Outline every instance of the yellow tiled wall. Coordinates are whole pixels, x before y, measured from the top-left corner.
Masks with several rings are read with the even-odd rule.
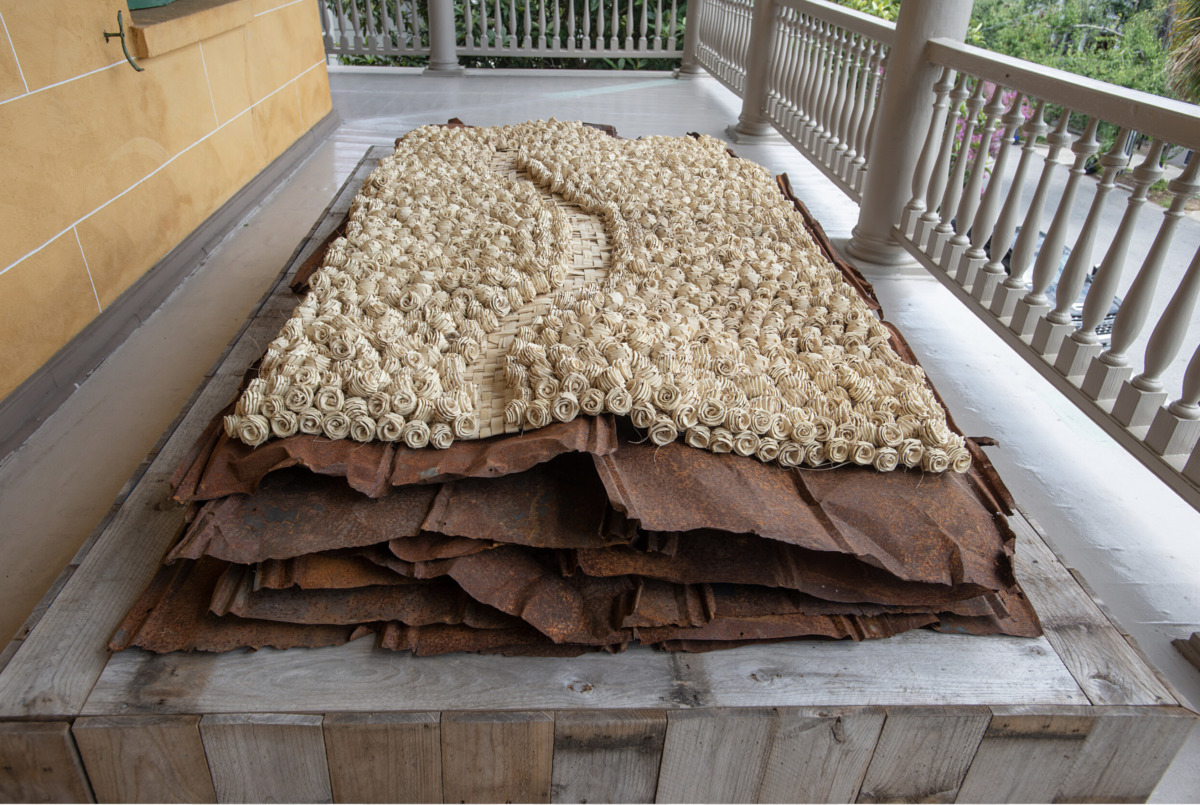
[[[332,109],[316,0],[254,0],[252,22],[140,62],[145,72],[136,72],[125,62],[118,39],[106,43],[102,32],[117,30],[117,10],[130,17],[124,0],[0,0],[0,242],[0,400],[9,394],[215,210]]]

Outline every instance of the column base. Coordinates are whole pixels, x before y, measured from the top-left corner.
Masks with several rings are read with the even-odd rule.
[[[846,255],[855,261],[886,269],[903,269],[920,267],[920,263],[910,255],[906,248],[892,239],[882,239],[865,235],[855,226],[851,238],[845,248]]]
[[[1031,343],[1032,347],[1049,361],[1053,361],[1064,341],[1076,328],[1073,323],[1059,323],[1043,318],[1037,321]]]
[[[1144,442],[1158,454],[1164,456],[1188,454],[1194,447],[1200,434],[1200,419],[1191,419],[1178,416],[1168,408],[1162,408],[1156,413]]]
[[[1069,379],[1076,379],[1086,372],[1094,359],[1098,357],[1102,350],[1102,346],[1098,342],[1092,343],[1083,342],[1071,337],[1063,340],[1058,352],[1058,356],[1055,362],[1055,367],[1058,372]]]
[[[1002,279],[995,287],[989,308],[996,317],[1007,322],[1014,314],[1016,305],[1021,298],[1027,293],[1027,289],[1021,288],[1012,288],[1003,284]]]
[[[672,77],[678,79],[691,79],[703,75],[707,72],[704,67],[698,63],[685,65],[682,64],[672,72]]]
[[[1016,302],[1009,327],[1024,339],[1032,336],[1040,318],[1050,311],[1049,303],[1032,305],[1023,298]]]
[[[992,273],[985,270],[977,272],[970,288],[971,295],[984,307],[989,309],[997,287],[1005,275]]]
[[[1138,388],[1130,382],[1124,382],[1120,388],[1112,413],[1113,418],[1129,429],[1144,428],[1150,425],[1156,413],[1167,400],[1167,393],[1163,391],[1148,392]]]
[[[442,77],[460,77],[465,75],[465,68],[456,63],[451,64],[443,64],[439,65],[431,64],[421,72],[423,76]]]
[[[1097,401],[1114,400],[1121,387],[1132,375],[1132,367],[1127,365],[1119,366],[1107,364],[1102,358],[1092,362],[1086,371],[1081,390],[1092,399]]]
[[[785,140],[774,128],[770,123],[748,123],[740,122],[726,128],[726,135],[734,144],[752,144],[781,143]]]

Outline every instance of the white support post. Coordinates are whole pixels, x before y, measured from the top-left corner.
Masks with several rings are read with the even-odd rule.
[[[934,86],[942,72],[940,67],[925,61],[924,54],[926,43],[932,38],[948,38],[962,42],[965,37],[973,3],[962,0],[905,0],[901,8],[877,111],[868,153],[889,155],[883,169],[867,171],[863,184],[859,218],[846,252],[858,261],[892,267],[914,264],[914,260],[893,237],[893,229],[911,195],[913,174],[921,155],[933,110]]]
[[[697,57],[697,50],[699,42],[701,21],[704,10],[704,0],[688,0],[686,7],[687,16],[685,21],[684,40],[684,47],[680,65],[673,73],[673,77],[680,79],[686,79],[702,74],[704,70]]]
[[[459,65],[456,50],[456,29],[453,2],[449,0],[429,0],[428,6],[429,22],[430,54],[428,67],[423,71],[423,75],[442,76],[461,76],[464,72],[463,66]]]
[[[775,131],[766,114],[770,64],[774,48],[775,28],[775,0],[754,0],[749,43],[746,62],[746,77],[742,111],[737,124],[726,129],[728,135],[734,143],[760,142],[782,139]]]

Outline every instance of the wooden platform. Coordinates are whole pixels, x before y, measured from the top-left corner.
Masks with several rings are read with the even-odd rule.
[[[158,656],[134,649],[112,656],[106,642],[182,528],[183,508],[169,501],[167,480],[211,417],[230,400],[247,365],[258,357],[296,304],[286,287],[291,273],[343,217],[369,166],[390,149],[371,149],[242,331],[17,640],[0,658],[0,801],[664,801],[1140,801],[1148,797],[1196,721],[1047,546],[1035,524],[1015,516],[1017,575],[1047,629],[1044,638],[965,637],[920,630],[877,642],[791,642],[698,655],[669,654],[636,648],[623,654],[561,659],[454,655],[421,659],[374,649],[370,639],[335,648]]]

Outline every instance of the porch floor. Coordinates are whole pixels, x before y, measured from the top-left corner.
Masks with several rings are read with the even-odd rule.
[[[573,71],[475,71],[463,78],[425,78],[416,69],[330,68],[334,103],[342,126],[224,241],[177,290],[0,469],[0,557],[0,633],[6,640],[19,626],[106,512],[124,483],[181,407],[368,146],[386,144],[408,129],[456,116],[471,124],[489,125],[552,117],[613,124],[624,137],[695,131],[720,137],[741,109],[739,100],[710,77],[677,82],[665,73],[589,73]],[[1200,516],[1105,435],[921,268],[884,274],[868,271],[888,319],[900,327],[965,434],[999,439],[989,454],[1021,506],[1043,527],[1066,564],[1079,570],[1112,615],[1195,710],[1200,707],[1200,675],[1169,643],[1200,629]],[[779,144],[733,146],[738,154],[791,177],[793,188],[840,247],[857,220],[858,208],[791,146]],[[1200,800],[1200,734],[1197,729],[1169,771],[1151,801]]]

